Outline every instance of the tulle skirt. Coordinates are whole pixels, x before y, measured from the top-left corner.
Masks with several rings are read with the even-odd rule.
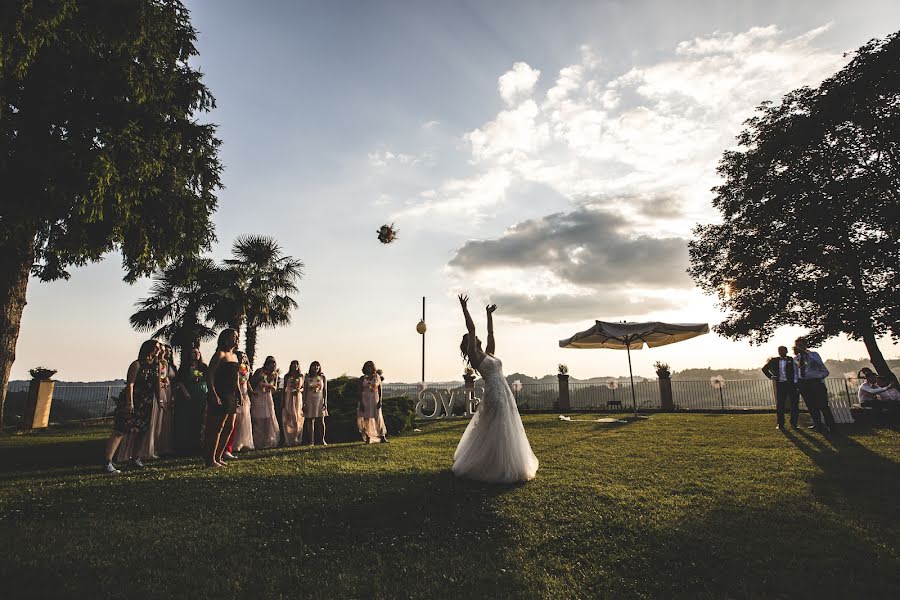
[[[282,413],[282,426],[285,445],[292,446],[300,444],[302,436],[304,419],[301,412],[301,402],[299,393],[292,393],[287,395],[283,402]]]
[[[248,394],[242,394],[242,404],[238,407],[235,420],[235,427],[232,445],[234,451],[251,450],[255,448],[253,437],[252,421],[251,414],[251,401]]]
[[[511,483],[532,480],[535,476],[540,462],[532,451],[512,393],[502,380],[500,385],[489,383],[485,390],[485,398],[479,405],[476,413],[470,421],[457,447],[452,471],[456,476],[492,483]]]
[[[372,443],[380,442],[382,437],[387,434],[386,426],[383,417],[382,409],[378,405],[378,396],[373,393],[367,393],[364,391],[361,397],[360,406],[357,417],[357,423],[358,429],[364,440],[368,439]]]
[[[276,419],[273,401],[270,392],[251,392],[251,403],[250,410],[252,425],[253,444],[256,449],[270,448],[278,446],[280,435],[280,428]]]

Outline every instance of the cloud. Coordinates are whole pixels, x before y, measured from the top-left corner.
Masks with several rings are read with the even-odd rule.
[[[559,69],[552,85],[540,96],[535,91],[541,73],[525,63],[517,63],[497,81],[504,108],[461,137],[470,152],[470,173],[424,190],[406,213],[439,225],[441,216],[461,214],[478,221],[491,214],[540,213],[534,198],[520,191],[536,185],[549,190],[544,217],[520,220],[498,236],[464,243],[447,266],[450,274],[477,288],[478,293],[503,298],[513,312],[532,320],[554,320],[579,311],[621,310],[629,315],[657,309],[676,293],[693,287],[684,271],[687,265],[686,240],[694,223],[713,218],[710,188],[718,182],[715,165],[758,105],[804,85],[816,85],[847,63],[843,51],[819,47],[819,39],[829,24],[792,37],[772,25],[737,32],[717,32],[677,43],[663,59],[615,73],[584,47],[579,61]],[[559,197],[569,200],[571,208],[559,213]]]
[[[530,95],[534,88],[540,76],[540,71],[532,68],[525,62],[516,62],[511,69],[498,78],[498,89],[501,96],[508,105],[512,105],[522,97]]]
[[[687,264],[687,241],[681,237],[657,238],[631,233],[626,220],[612,212],[585,207],[566,213],[557,213],[517,223],[495,239],[471,240],[462,246],[448,264],[452,268],[467,272],[494,269],[543,270],[554,274],[561,281],[585,292],[634,287],[645,288],[687,288],[693,286],[685,271]]]
[[[435,157],[431,151],[425,151],[418,155],[414,155],[402,153],[396,153],[389,150],[378,150],[367,154],[368,161],[371,166],[377,168],[384,168],[392,165],[415,166],[423,165],[432,167],[435,162]]]
[[[514,294],[506,292],[497,292],[489,295],[489,302],[497,304],[501,309],[500,314],[509,315],[522,320],[538,323],[563,323],[602,319],[611,315],[622,316],[639,316],[650,312],[675,308],[675,302],[662,298],[646,298],[636,299],[634,295],[622,290],[608,290],[586,295],[576,295],[562,294],[553,296]]]
[[[439,189],[423,191],[417,199],[409,202],[405,208],[396,213],[393,217],[399,220],[427,215],[435,218],[434,223],[439,226],[446,223],[442,218],[447,217],[462,218],[474,222],[480,221],[491,207],[502,203],[512,179],[508,172],[501,170],[491,170],[473,178],[456,179],[447,181]]]
[[[486,170],[504,169],[513,182],[543,183],[577,204],[584,198],[643,194],[666,195],[680,202],[683,218],[679,226],[686,230],[700,212],[709,211],[709,188],[716,184],[715,165],[724,150],[734,144],[734,138],[760,101],[777,98],[800,85],[815,85],[841,67],[847,60],[840,52],[815,46],[828,24],[791,38],[772,25],[737,33],[718,32],[678,43],[666,59],[617,74],[608,72],[588,48],[582,48],[581,62],[560,68],[555,82],[540,99],[531,98],[540,72],[521,62],[500,77],[500,96],[508,106],[462,138],[470,149],[474,183]],[[497,201],[487,193],[491,207]],[[501,200],[515,203],[515,197]]]

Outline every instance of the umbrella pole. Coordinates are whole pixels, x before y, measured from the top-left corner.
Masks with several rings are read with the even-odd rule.
[[[636,398],[634,387],[634,382],[633,378],[632,365],[630,355],[630,340],[626,339],[626,347],[628,358],[630,380],[631,382],[631,390],[633,401],[634,413],[636,417],[638,413],[637,409]]]

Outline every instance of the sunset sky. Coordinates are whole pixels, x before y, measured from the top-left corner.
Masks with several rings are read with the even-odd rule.
[[[557,341],[590,326],[595,319],[717,323],[722,317],[713,300],[699,293],[685,273],[691,227],[717,218],[710,205],[717,161],[758,103],[803,85],[815,85],[845,64],[844,53],[898,28],[900,3],[866,1],[719,2],[291,1],[188,0],[199,36],[197,64],[219,105],[208,119],[218,124],[225,170],[215,221],[218,239],[211,255],[226,258],[233,238],[242,233],[270,234],[307,266],[292,327],[261,332],[259,355],[273,354],[280,362],[320,360],[327,375],[357,374],[364,360],[374,359],[391,381],[419,380],[421,340],[414,329],[427,296],[427,380],[458,379],[463,367],[457,348],[464,327],[454,294],[467,291],[481,332],[486,302],[497,302],[497,351],[506,369],[541,377],[565,361],[574,377],[628,374],[624,352],[560,350]],[[71,381],[122,378],[145,334],[131,330],[128,318],[150,281],[126,285],[117,255],[101,263],[73,270],[71,281],[30,284],[12,379],[26,379],[28,369],[39,364],[58,369],[58,378]],[[635,374],[651,376],[654,360],[668,361],[676,371],[691,367],[753,367],[801,331],[785,329],[763,348],[710,335],[635,355]],[[863,344],[835,338],[820,349],[825,358],[865,357]],[[377,243],[376,228],[394,222],[400,239],[388,247]],[[890,359],[900,352],[886,339],[881,348]]]

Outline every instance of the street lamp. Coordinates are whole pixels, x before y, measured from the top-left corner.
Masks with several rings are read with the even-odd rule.
[[[720,405],[722,410],[724,410],[724,401],[723,390],[726,384],[726,381],[722,375],[717,375],[710,378],[710,383],[713,389],[717,389],[719,393],[720,399]]]

